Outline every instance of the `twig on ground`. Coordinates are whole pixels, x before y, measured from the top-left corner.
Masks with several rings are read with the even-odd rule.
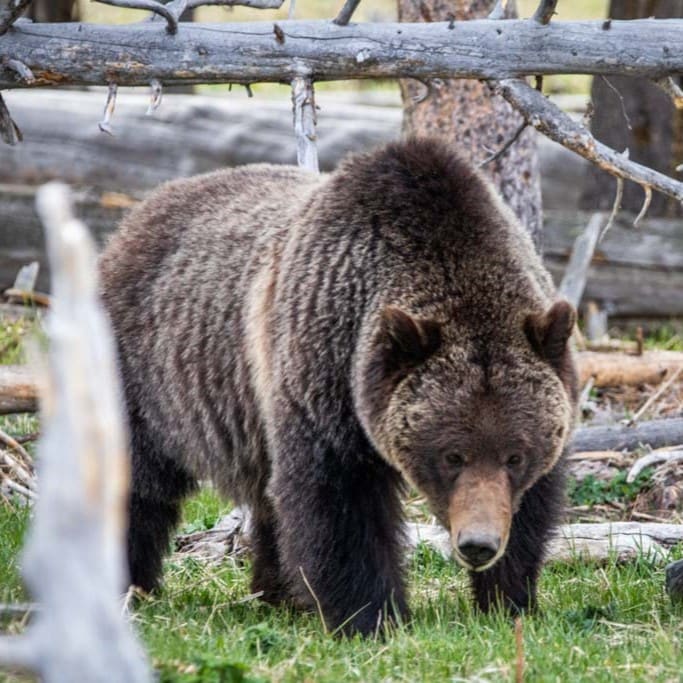
[[[4,295],[11,300],[17,301],[25,305],[30,304],[41,306],[46,308],[50,306],[50,296],[43,293],[19,289],[13,287],[4,291]]]
[[[683,462],[683,450],[662,449],[658,449],[639,458],[630,468],[626,480],[628,483],[632,483],[642,471],[649,467],[664,463]]]
[[[515,672],[515,679],[516,683],[523,683],[524,679],[525,659],[524,652],[523,629],[523,624],[521,616],[516,616],[514,624],[516,653]]]
[[[636,412],[628,422],[629,426],[633,426],[643,415],[662,395],[676,380],[683,370],[683,367],[678,367],[666,381],[660,385],[657,389]]]
[[[605,461],[603,460],[614,461],[620,463],[624,461],[624,454],[619,451],[613,451],[598,451],[578,452],[572,453],[567,456],[567,461]]]
[[[0,442],[4,443],[8,447],[16,451],[21,456],[25,463],[29,464],[33,461],[31,457],[21,444],[17,442],[14,438],[7,434],[0,428]],[[27,472],[28,479],[32,479]]]
[[[348,25],[354,12],[360,3],[360,0],[345,0],[344,4],[336,18],[332,22],[338,25],[343,26]]]
[[[304,584],[314,600],[324,632],[327,636],[328,630],[327,626],[322,609],[321,604],[316,594],[310,584],[306,576],[302,566],[299,567],[299,568]]]
[[[493,87],[498,92],[519,111],[528,123],[548,137],[619,178],[631,180],[643,186],[648,186],[683,203],[683,184],[665,175],[632,161],[626,157],[596,140],[584,126],[573,120],[553,103],[525,82],[518,79],[505,79],[493,82]]]

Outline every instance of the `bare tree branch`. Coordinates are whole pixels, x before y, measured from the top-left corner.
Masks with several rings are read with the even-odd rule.
[[[558,0],[541,0],[541,1],[536,11],[533,16],[533,20],[543,25],[548,24],[555,13]]]
[[[4,35],[12,26],[15,21],[20,17],[23,12],[30,4],[32,0],[9,0],[8,6],[0,11],[0,36]]]
[[[319,173],[319,168],[315,129],[316,119],[314,88],[310,78],[298,77],[292,81],[292,97],[295,133],[297,144],[297,158],[299,166],[315,173]]]
[[[186,24],[172,40],[153,21],[132,25],[46,24],[19,24],[3,38],[3,53],[26,64],[37,79],[30,87],[62,85],[105,85],[113,81],[122,86],[147,86],[153,77],[159,79],[165,86],[198,83],[288,82],[302,73],[314,74],[316,82],[331,80],[410,77],[424,80],[449,78],[506,79],[528,74],[572,73],[601,74],[624,73],[651,78],[683,72],[683,51],[674,48],[683,43],[683,20],[637,20],[612,22],[610,31],[601,31],[600,22],[555,22],[549,27],[525,20],[459,22],[456,33],[448,29],[448,22],[411,24],[389,23],[354,23],[341,27],[330,21],[277,21],[286,39],[283,45],[274,40],[272,22],[202,24]],[[29,86],[10,73],[0,70],[0,88],[20,88]]]
[[[673,77],[669,76],[664,78],[654,80],[654,83],[669,95],[670,95],[676,109],[683,109],[683,89],[674,81]]]
[[[508,4],[509,0],[497,0],[495,6],[489,14],[487,18],[490,20],[499,20],[505,18],[506,8]]]
[[[648,186],[679,201],[683,201],[683,184],[667,176],[632,161],[596,140],[586,128],[576,122],[540,93],[523,81],[515,79],[505,79],[491,85],[521,113],[527,122],[548,137],[587,159],[606,171],[621,178],[633,181],[643,186]]]
[[[333,21],[336,25],[343,26],[348,25],[354,12],[360,3],[361,0],[346,0],[338,15]]]
[[[167,21],[167,29],[169,33],[173,34],[177,33],[178,27],[178,18],[173,10],[168,6],[154,0],[96,0],[96,2],[120,8],[142,10],[152,12],[161,16]]]

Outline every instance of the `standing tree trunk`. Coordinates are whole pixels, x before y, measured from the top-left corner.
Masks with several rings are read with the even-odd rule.
[[[491,94],[486,83],[471,80],[453,79],[445,81],[432,81],[426,84],[413,80],[401,80],[401,86],[404,108],[404,134],[434,134],[444,138],[474,164],[478,165],[503,147],[515,134],[523,120],[503,98]],[[542,210],[539,169],[533,129],[527,129],[504,154],[484,166],[483,170],[530,233],[538,250],[541,250],[542,228]],[[486,17],[495,4],[494,0],[398,0],[399,21],[458,21]],[[507,2],[506,17],[516,17],[515,1]]]
[[[79,18],[78,4],[76,0],[33,0],[26,15],[37,22],[62,22],[77,21]]]
[[[624,76],[594,77],[592,87],[592,102],[595,109],[590,128],[596,139],[620,151],[628,149],[630,159],[676,178],[676,166],[683,161],[683,110],[675,108],[670,97],[649,80]],[[683,18],[683,0],[611,0],[609,14],[610,19],[631,19],[651,17],[664,18]],[[613,205],[615,191],[615,179],[595,166],[591,166],[586,176],[583,190],[582,208],[607,210]],[[682,216],[683,212],[680,202],[655,192],[648,214],[652,216]],[[638,213],[643,203],[643,189],[626,180],[622,204],[623,209]],[[680,83],[680,77],[675,77],[676,82]]]

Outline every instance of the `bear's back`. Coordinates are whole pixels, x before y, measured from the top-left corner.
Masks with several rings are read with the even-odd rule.
[[[249,386],[244,347],[244,310],[251,278],[262,265],[263,255],[288,233],[296,212],[321,178],[290,167],[257,165],[168,182],[130,213],[109,242],[100,260],[102,297],[111,319],[118,345],[120,366],[131,420],[142,422],[154,447],[180,461],[196,476],[212,476],[217,471],[224,480],[215,483],[231,490],[233,479],[244,480],[239,462],[225,463],[235,455],[260,449],[261,427]]]

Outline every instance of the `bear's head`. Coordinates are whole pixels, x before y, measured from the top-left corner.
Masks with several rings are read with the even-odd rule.
[[[542,312],[520,312],[510,333],[465,335],[450,323],[421,319],[399,307],[385,307],[375,324],[356,374],[356,407],[364,427],[377,451],[426,497],[437,518],[450,531],[455,557],[461,565],[477,572],[491,567],[505,552],[512,520],[525,492],[556,465],[571,436],[577,395],[576,374],[568,342],[575,323],[574,308],[561,300]]]

